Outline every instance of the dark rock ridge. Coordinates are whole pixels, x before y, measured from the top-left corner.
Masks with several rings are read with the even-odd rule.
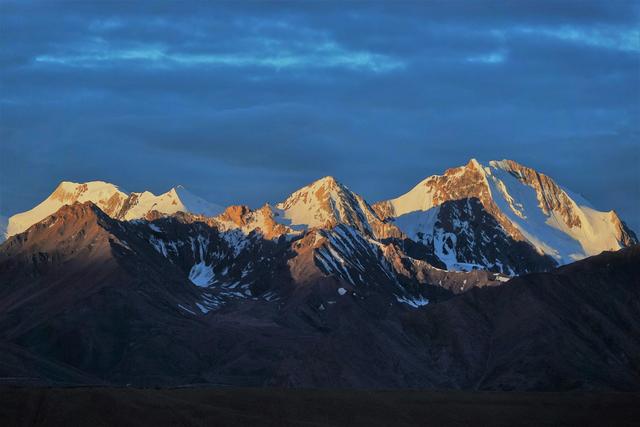
[[[325,181],[312,188],[305,200],[319,193],[329,210],[317,217],[323,226],[298,228],[299,208],[287,211],[297,203],[255,210],[237,206],[214,218],[182,213],[167,216],[151,212],[146,220],[118,221],[91,203],[68,205],[0,245],[0,375],[16,382],[78,384],[97,383],[151,385],[207,384],[324,387],[401,387],[505,390],[640,389],[640,247],[634,246],[587,259],[547,272],[511,278],[479,268],[464,272],[442,270],[439,253],[425,244],[394,232],[395,224],[385,224],[366,204],[343,194],[349,190]],[[463,233],[468,241],[482,240],[482,230],[499,228],[478,200],[471,199],[441,205],[439,227],[452,233],[461,225],[461,215],[473,225]],[[491,237],[503,244],[511,265],[531,271],[552,268],[545,259],[503,229],[503,234]],[[474,246],[468,253],[458,250],[461,256],[473,258],[475,249],[499,259],[499,250]],[[340,206],[342,200],[356,200],[357,206]]]

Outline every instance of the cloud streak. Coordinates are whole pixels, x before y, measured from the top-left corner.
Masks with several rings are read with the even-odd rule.
[[[475,56],[471,56],[467,58],[467,62],[475,63],[494,64],[498,64],[503,63],[507,59],[507,55],[505,51],[496,51],[498,52],[493,52],[481,55]]]
[[[605,29],[597,28],[579,28],[568,26],[561,26],[557,28],[541,27],[527,27],[516,30],[522,34],[536,35],[589,46],[607,49],[617,50],[625,52],[640,53],[640,31],[637,27],[633,28],[609,28]]]
[[[218,53],[170,51],[164,47],[150,45],[131,48],[120,48],[108,46],[91,46],[81,50],[81,53],[63,53],[38,55],[34,59],[36,63],[92,68],[114,65],[119,62],[139,62],[148,66],[169,68],[174,67],[197,67],[201,66],[224,67],[259,67],[277,70],[314,68],[343,68],[351,70],[382,73],[404,68],[406,64],[401,60],[382,54],[358,50],[348,50],[334,42],[310,43],[297,43],[292,45],[274,40],[261,40],[260,44],[268,48],[237,52]]]

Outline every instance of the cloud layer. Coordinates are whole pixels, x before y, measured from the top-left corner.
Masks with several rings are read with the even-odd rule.
[[[319,176],[332,174],[372,201],[395,196],[425,177],[474,158],[511,158],[546,172],[574,191],[580,192],[600,209],[616,209],[636,230],[640,230],[640,18],[637,2],[550,2],[288,3],[112,2],[0,2],[0,142],[0,213],[7,215],[28,208],[49,193],[59,180],[108,180],[134,191],[148,188],[159,193],[178,182],[217,203],[246,203],[254,205],[277,200]]]

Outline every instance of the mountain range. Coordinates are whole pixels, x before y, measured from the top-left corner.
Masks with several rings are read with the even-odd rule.
[[[271,385],[329,387],[421,387],[479,389],[640,389],[640,258],[637,237],[613,211],[603,213],[547,176],[510,160],[481,163],[473,159],[465,165],[427,178],[397,198],[372,204],[331,177],[319,179],[279,203],[254,209],[241,205],[224,208],[193,195],[179,185],[158,197],[149,192],[128,193],[107,182],[61,183],[47,199],[29,211],[8,218],[0,258],[0,377],[43,383],[173,385],[200,383],[234,385]]]

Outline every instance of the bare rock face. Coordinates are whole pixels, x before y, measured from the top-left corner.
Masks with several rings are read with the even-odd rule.
[[[7,273],[24,274],[35,274],[48,271],[52,264],[73,262],[80,251],[92,261],[100,262],[110,256],[110,247],[109,236],[99,224],[108,217],[92,203],[80,204],[65,205],[57,212],[31,227],[25,232],[6,242],[3,246],[4,267]]]
[[[240,207],[227,212],[235,227],[228,227],[218,218],[181,214],[127,222],[112,219],[92,203],[69,205],[0,245],[0,348],[10,349],[0,359],[24,365],[9,373],[1,363],[0,375],[23,375],[41,383],[168,385],[206,383],[242,386],[355,387],[403,387],[505,390],[640,389],[638,349],[634,334],[640,325],[639,247],[634,247],[588,259],[548,273],[512,278],[481,269],[464,272],[445,271],[407,253],[407,242],[391,238],[382,242],[348,224],[339,224],[329,229],[313,227],[303,232],[267,237],[259,227],[243,232],[237,225],[250,223],[256,212]],[[459,212],[444,214],[442,226],[455,231],[455,220],[470,203],[466,217],[481,221],[486,213],[478,200],[442,206]]]
[[[619,217],[616,212],[612,210],[609,214],[610,215],[609,220],[613,227],[615,231],[615,237],[616,239],[622,247],[629,247],[639,243],[639,241],[636,235]]]
[[[546,271],[552,269],[556,264],[552,257],[537,252],[534,247],[524,241],[513,238],[490,213],[485,210],[483,205],[476,197],[468,199],[446,202],[441,205],[438,214],[438,220],[435,226],[436,236],[427,236],[427,244],[441,245],[437,250],[445,260],[451,259],[458,263],[468,264],[476,269],[486,269],[491,271],[513,275],[539,271]],[[438,234],[443,236],[444,240],[437,241]],[[445,250],[451,253],[445,254]]]
[[[237,205],[227,207],[223,213],[219,216],[220,220],[225,221],[229,221],[237,226],[241,227],[246,225],[246,215],[251,211],[247,206]]]

